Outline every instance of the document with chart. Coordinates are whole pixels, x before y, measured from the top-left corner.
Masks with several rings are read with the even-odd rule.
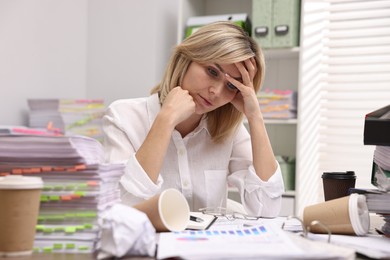
[[[354,251],[330,245],[330,244],[314,242],[283,230],[278,226],[270,224],[265,224],[238,229],[233,228],[189,231],[160,233],[157,256],[158,259],[161,259],[177,257],[185,259],[268,259],[354,259]]]

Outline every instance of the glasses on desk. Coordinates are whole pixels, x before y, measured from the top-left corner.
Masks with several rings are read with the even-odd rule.
[[[202,208],[198,210],[204,214],[211,215],[212,215],[219,218],[225,218],[229,220],[234,220],[238,219],[247,220],[257,220],[261,218],[257,216],[252,216],[238,212],[228,210],[228,209],[222,207],[212,208],[206,207],[208,208]]]

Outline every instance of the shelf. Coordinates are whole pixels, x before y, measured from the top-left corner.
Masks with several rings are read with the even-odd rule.
[[[295,47],[293,48],[283,48],[267,49],[263,49],[264,55],[266,59],[269,58],[269,59],[286,58],[298,58],[299,56],[300,49],[299,47]]]
[[[266,119],[264,120],[265,124],[297,124],[297,119]]]
[[[281,196],[286,197],[295,197],[295,192],[296,194],[295,190],[289,190],[285,191],[285,193]]]
[[[274,125],[272,124],[277,125],[292,125],[297,124],[297,119],[264,119],[264,122],[265,124]],[[245,118],[244,123],[244,124],[248,124],[248,122]]]
[[[263,88],[275,89],[276,88],[284,90],[290,89],[299,92],[300,53],[301,47],[274,48],[262,48],[266,64],[266,72],[263,84]],[[216,15],[242,13],[247,13],[252,19],[253,0],[179,0],[180,5],[178,16],[178,42],[181,42],[185,29],[186,22],[189,17],[198,16]],[[264,118],[264,122],[274,153],[296,158],[297,144],[297,139],[298,119],[281,119],[283,118],[274,119]],[[295,191],[287,190],[283,194],[281,216],[295,215]],[[229,199],[240,201],[240,196],[235,188],[228,188]],[[244,125],[250,132],[248,121],[244,117]]]

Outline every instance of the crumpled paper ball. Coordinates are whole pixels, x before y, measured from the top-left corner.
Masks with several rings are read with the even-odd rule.
[[[154,256],[156,248],[156,231],[146,214],[134,208],[121,204],[116,204],[109,209],[102,217],[99,221],[99,225],[101,228],[101,238],[97,244],[98,254],[97,258],[100,259],[115,257],[122,257],[127,255],[140,256]]]

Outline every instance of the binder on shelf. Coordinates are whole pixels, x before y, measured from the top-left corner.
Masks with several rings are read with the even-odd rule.
[[[272,0],[252,0],[252,15],[253,31],[252,35],[255,40],[257,40],[262,48],[273,48],[271,32],[272,28]]]
[[[276,156],[276,160],[277,160],[280,166],[284,183],[286,191],[290,191],[295,190],[295,158],[293,157],[286,156],[282,156],[278,155],[280,156]]]
[[[104,101],[101,99],[27,99],[29,108],[28,115],[28,123],[30,127],[37,128],[44,128],[49,125],[51,125],[56,128],[59,132],[66,134],[85,135],[96,139],[102,142],[103,136],[102,131],[101,120],[103,116],[105,108]]]
[[[251,23],[247,14],[243,13],[240,13],[236,14],[230,14],[218,15],[202,16],[198,16],[190,17],[187,21],[186,26],[185,39],[197,30],[204,25],[214,22],[221,21],[229,21],[233,22],[244,29],[250,36],[251,34]]]
[[[257,40],[262,48],[289,48],[299,46],[300,18],[300,0],[252,0],[252,7],[253,36],[256,41]]]
[[[367,114],[365,117],[364,128],[364,145],[375,145],[390,146],[390,105],[379,109]]]

